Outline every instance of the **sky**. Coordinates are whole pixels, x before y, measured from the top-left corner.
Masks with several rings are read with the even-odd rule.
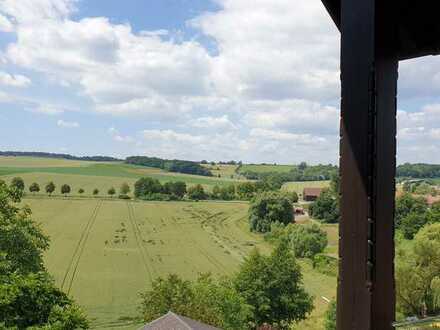
[[[194,160],[241,160],[245,162],[290,163],[337,163],[338,157],[340,85],[339,76],[339,34],[319,0],[285,0],[0,0],[0,150],[61,152],[77,155],[108,155],[120,157],[143,155]],[[400,62],[398,117],[398,162],[419,162],[440,163],[440,56]]]

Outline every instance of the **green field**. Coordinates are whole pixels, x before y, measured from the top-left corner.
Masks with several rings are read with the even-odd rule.
[[[249,232],[247,221],[248,204],[233,202],[138,202],[113,200],[57,198],[27,198],[24,202],[32,208],[34,218],[51,237],[51,248],[46,254],[45,259],[49,272],[54,275],[57,284],[72,295],[85,309],[95,328],[122,328],[123,320],[137,315],[138,293],[150,286],[152,279],[171,273],[176,273],[185,278],[193,279],[201,272],[210,272],[216,275],[224,275],[233,273],[249,252],[255,247],[268,254],[272,248],[261,236]],[[323,315],[328,303],[321,297],[334,298],[336,280],[315,271],[307,261],[300,261],[304,275],[304,282],[308,291],[314,295],[316,308],[311,317],[305,324],[310,329],[320,329]]]
[[[72,188],[72,193],[77,193],[78,189],[82,188],[86,190],[85,195],[91,195],[92,189],[97,188],[104,194],[111,186],[118,188],[124,181],[132,185],[138,178],[147,176],[155,178],[162,182],[173,181],[184,181],[189,185],[202,184],[206,189],[210,189],[215,185],[223,185],[235,182],[235,180],[228,178],[221,178],[200,176],[167,172],[160,169],[130,165],[118,162],[108,163],[88,162],[40,158],[26,157],[0,157],[0,178],[7,181],[11,179],[15,176],[21,176],[24,180],[27,187],[33,182],[39,183],[41,190],[40,194],[43,194],[44,187],[49,181],[53,181],[58,188],[63,184],[69,184]]]
[[[264,165],[259,164],[255,165],[249,165],[245,164],[247,165],[242,165],[240,169],[240,172],[244,172],[249,171],[258,173],[277,172],[281,173],[288,172],[294,168],[296,167],[293,165],[268,165],[270,164]]]
[[[300,195],[302,195],[304,187],[311,187],[328,188],[330,184],[330,181],[304,181],[302,182],[288,182],[284,183],[281,189],[285,191],[294,191],[298,193]]]

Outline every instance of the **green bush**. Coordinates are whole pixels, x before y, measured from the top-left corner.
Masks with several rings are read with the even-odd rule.
[[[320,195],[315,202],[312,203],[309,208],[309,212],[311,216],[322,221],[326,223],[335,223],[339,222],[340,216],[339,208],[339,204],[337,196],[330,190],[324,190]]]
[[[291,201],[282,194],[278,192],[263,192],[256,196],[252,201],[249,210],[248,217],[251,231],[265,233],[271,230],[272,223],[278,222],[285,225],[294,222],[293,206]]]

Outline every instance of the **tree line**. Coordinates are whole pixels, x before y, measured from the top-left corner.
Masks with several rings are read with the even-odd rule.
[[[206,176],[211,176],[213,175],[210,170],[202,166],[197,162],[182,160],[171,160],[163,159],[155,157],[139,156],[132,156],[126,158],[125,162],[128,164],[144,166],[163,169],[163,170],[171,172],[175,172],[187,174]]]
[[[26,157],[52,158],[57,159],[75,160],[86,161],[104,162],[121,161],[121,160],[114,157],[106,156],[76,156],[68,154],[57,153],[39,152],[33,152],[11,151],[0,151],[0,156]]]
[[[248,170],[243,167],[238,167],[238,173],[250,180],[259,180],[267,183],[267,184],[279,189],[285,182],[298,181],[315,181],[330,180],[334,176],[338,174],[338,167],[330,164],[326,165],[318,164],[320,165],[309,165],[304,162],[296,166],[293,166],[291,170],[287,172],[279,172],[275,171],[263,172]]]
[[[414,164],[407,163],[397,166],[396,171],[396,177],[421,178],[436,178],[440,177],[440,165],[434,164],[428,164],[420,163]]]

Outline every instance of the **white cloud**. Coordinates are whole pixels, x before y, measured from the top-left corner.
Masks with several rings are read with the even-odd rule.
[[[80,124],[77,122],[73,122],[65,121],[60,119],[60,120],[57,121],[57,125],[58,127],[67,128],[76,128],[80,127]]]
[[[0,72],[0,84],[6,86],[22,88],[27,87],[31,85],[31,81],[28,77],[18,74],[9,74],[5,72],[1,71]]]
[[[135,141],[135,139],[133,137],[129,136],[124,136],[120,134],[119,130],[113,127],[111,127],[108,129],[108,133],[111,135],[113,140],[117,142],[130,143],[134,143]]]
[[[200,117],[190,121],[189,124],[193,127],[202,129],[225,130],[235,130],[238,128],[237,127],[233,122],[229,120],[228,115],[224,115],[220,117]]]
[[[10,21],[6,16],[0,14],[0,31],[5,32],[12,32],[14,28],[12,23]]]

